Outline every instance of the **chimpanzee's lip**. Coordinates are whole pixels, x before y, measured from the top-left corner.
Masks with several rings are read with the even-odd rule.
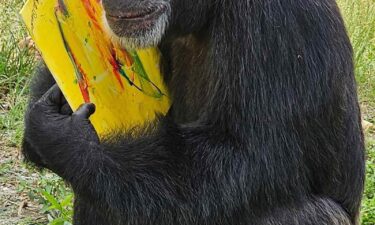
[[[157,7],[144,9],[129,11],[125,11],[120,13],[112,14],[107,14],[107,18],[111,20],[120,22],[121,21],[135,21],[133,22],[154,19],[160,16],[166,11],[166,7],[162,5],[163,6]]]

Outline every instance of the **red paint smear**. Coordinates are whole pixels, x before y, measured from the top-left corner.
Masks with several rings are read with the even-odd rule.
[[[132,83],[134,83],[135,79],[135,73],[133,71],[131,74],[130,80],[131,78]]]
[[[87,78],[87,74],[84,71],[81,66],[81,64],[78,64],[78,63],[75,56],[71,53],[73,59],[79,71],[82,76],[82,78],[78,80],[78,84],[81,91],[81,93],[86,104],[91,102],[90,99],[89,91],[88,90],[89,86]]]
[[[124,89],[124,88],[121,78],[121,74],[119,72],[120,68],[121,69],[118,63],[113,55],[111,56],[113,57],[109,58],[109,61],[112,66],[113,72],[115,75],[115,76],[119,83],[122,89]]]
[[[89,94],[88,90],[88,86],[87,83],[83,80],[82,80],[78,82],[80,90],[81,90],[82,95],[85,102],[86,103],[90,103],[90,101],[91,103]]]
[[[107,58],[109,63],[111,64],[114,75],[115,73],[116,79],[120,84],[122,91],[124,88],[124,86],[121,78],[121,74],[119,73],[120,67],[118,64],[118,63],[114,55],[116,55],[108,48],[103,48],[103,46],[97,43],[96,45],[99,50],[100,53],[102,58]],[[104,54],[104,52],[106,53],[108,54]],[[109,57],[106,56],[110,55],[109,56]]]
[[[84,99],[85,103],[89,103],[90,101],[90,97],[88,89],[89,87],[87,79],[87,75],[86,75],[81,67],[81,65],[78,65],[78,69],[79,69],[81,74],[83,75],[83,79],[78,82],[79,85],[82,93],[82,95]]]

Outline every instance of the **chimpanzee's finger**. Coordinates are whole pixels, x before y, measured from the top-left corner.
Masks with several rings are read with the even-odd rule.
[[[71,115],[73,114],[73,110],[71,108],[69,104],[64,96],[65,95],[61,95],[61,104],[60,113],[63,115]]]
[[[45,93],[41,99],[43,101],[49,105],[51,105],[60,106],[61,104],[62,97],[63,95],[60,89],[57,84],[55,84]]]
[[[61,104],[63,105],[68,103],[64,95],[61,95]]]
[[[73,116],[83,119],[88,119],[91,115],[95,113],[96,107],[93,103],[87,103],[82,105],[81,105],[76,112],[73,113]]]
[[[61,107],[60,109],[60,113],[63,115],[72,115],[73,113],[73,111],[70,106],[66,101]]]
[[[54,85],[35,103],[33,108],[37,111],[41,111],[40,110],[44,111],[48,110],[50,112],[54,112],[58,113],[60,110],[61,102],[61,98],[62,94],[58,86],[56,85]]]

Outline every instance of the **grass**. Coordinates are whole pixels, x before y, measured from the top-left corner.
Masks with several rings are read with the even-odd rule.
[[[7,205],[7,202],[23,201],[34,202],[42,206],[36,209],[39,213],[45,214],[45,219],[35,221],[35,213],[28,217],[24,217],[19,215],[7,215],[7,209],[0,208],[0,219],[0,224],[46,224],[47,220],[50,225],[65,225],[70,224],[72,213],[72,194],[70,190],[61,179],[54,175],[45,171],[40,173],[34,169],[18,163],[13,154],[16,150],[12,148],[20,145],[23,129],[23,115],[26,107],[28,88],[30,80],[30,76],[35,65],[34,52],[28,48],[20,47],[20,42],[24,40],[27,36],[26,31],[17,13],[25,2],[21,0],[0,0],[0,23],[1,27],[0,46],[0,152],[0,171],[1,183],[6,184],[15,181],[15,185],[10,185],[10,189],[19,195],[26,195],[25,197],[15,198],[0,199],[0,205]],[[10,220],[6,217],[15,217],[16,221]],[[10,190],[4,186],[3,192]],[[15,167],[21,169],[15,173]],[[5,216],[1,216],[2,212]]]
[[[26,96],[28,89],[29,76],[34,67],[34,59],[32,52],[26,48],[20,48],[18,44],[26,35],[25,30],[20,21],[17,12],[23,3],[21,0],[0,0],[0,22],[2,31],[2,35],[0,37],[0,122],[1,136],[9,141],[13,145],[18,145],[22,132],[22,121],[26,100]]]
[[[359,92],[364,118],[369,121],[375,123],[375,0],[338,0],[339,4],[345,19],[346,24],[350,35],[353,47],[355,50],[356,78],[359,85]]]
[[[373,123],[375,123],[375,0],[338,0],[339,4],[342,11],[355,52],[356,77],[358,84],[359,96],[364,119]],[[367,151],[368,152],[366,186],[363,203],[362,212],[362,225],[375,225],[375,130],[370,130],[366,133]]]
[[[45,171],[40,172],[19,162],[15,148],[19,146],[23,130],[23,115],[27,98],[28,86],[31,72],[35,64],[33,52],[26,48],[19,48],[19,42],[27,36],[24,28],[17,13],[23,4],[23,0],[0,0],[0,25],[1,29],[0,44],[0,165],[0,183],[14,183],[12,195],[26,196],[20,199],[27,199],[28,203],[35,202],[38,206],[35,213],[44,215],[41,220],[37,219],[35,214],[26,217],[10,215],[2,216],[6,210],[0,208],[0,224],[39,224],[66,225],[71,223],[72,207],[72,195],[70,189],[56,176]],[[358,84],[359,96],[364,119],[375,124],[375,12],[375,0],[337,0],[343,13],[355,52],[356,76]],[[362,225],[375,225],[375,129],[366,130],[367,160],[367,179],[362,210]],[[15,221],[10,222],[6,217],[15,217]],[[0,192],[0,205],[7,205],[2,203]],[[9,222],[1,223],[4,219]]]
[[[369,138],[367,142],[368,153],[367,172],[367,178],[366,187],[363,204],[362,209],[362,225],[375,225],[375,139],[373,138]]]

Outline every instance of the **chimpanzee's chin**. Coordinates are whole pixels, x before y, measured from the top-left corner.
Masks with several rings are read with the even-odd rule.
[[[141,17],[127,18],[116,16],[107,15],[103,18],[105,26],[110,37],[114,42],[125,48],[130,49],[144,48],[148,47],[157,46],[162,38],[166,29],[168,22],[168,13],[163,9],[149,14]]]

